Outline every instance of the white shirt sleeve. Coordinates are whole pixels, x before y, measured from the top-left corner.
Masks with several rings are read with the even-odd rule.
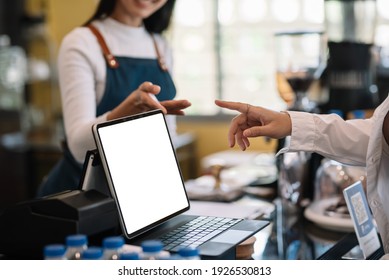
[[[313,114],[302,112],[288,111],[292,121],[292,131],[289,146],[284,148],[279,152],[293,152],[298,151],[315,152],[329,158],[345,164],[358,165],[365,166],[368,143],[371,129],[372,119],[358,119],[345,121],[336,114]]]
[[[77,161],[82,162],[84,161],[86,151],[96,148],[91,131],[91,127],[95,123],[106,121],[106,114],[96,117],[96,108],[98,101],[96,91],[98,90],[102,91],[104,89],[99,89],[99,84],[95,77],[102,75],[101,71],[105,70],[105,62],[100,49],[92,33],[85,28],[81,28],[65,37],[61,45],[58,57],[58,69],[64,122],[66,137],[70,150]]]

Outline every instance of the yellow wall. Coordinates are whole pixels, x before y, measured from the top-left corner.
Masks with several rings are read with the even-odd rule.
[[[50,27],[50,33],[52,34],[53,40],[58,43],[62,40],[63,36],[75,27],[81,25],[91,16],[94,11],[97,1],[98,0],[45,0],[48,1],[48,23]]]
[[[84,23],[92,14],[98,1],[99,0],[26,0],[26,11],[31,14],[45,14],[50,35],[52,40],[58,45],[65,34],[66,34],[75,27]]]

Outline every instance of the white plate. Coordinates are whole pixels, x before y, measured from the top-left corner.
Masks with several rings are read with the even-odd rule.
[[[271,177],[275,178],[278,171],[276,166],[274,165],[262,165],[246,164],[242,164],[244,165],[240,165],[223,170],[221,176],[228,178],[236,177],[240,177],[247,178],[246,180],[249,181],[253,181],[256,179],[266,178]]]
[[[353,232],[354,230],[353,224],[351,218],[331,217],[324,214],[325,209],[331,205],[337,203],[339,197],[332,197],[334,198],[329,198],[316,201],[312,203],[305,209],[304,214],[305,217],[319,226],[331,230],[345,232]]]
[[[243,194],[243,187],[249,183],[244,178],[234,177],[230,178],[221,176],[221,189],[216,189],[214,188],[216,180],[214,176],[208,175],[204,175],[198,178],[186,181],[185,185],[187,192],[189,198],[195,200],[227,201],[231,201],[235,199]]]
[[[195,193],[212,193],[216,190],[214,188],[216,181],[215,177],[210,175],[204,175],[194,179],[192,179],[185,182],[186,190]],[[221,182],[222,186],[221,187],[223,191],[228,191],[241,190],[251,182],[255,179],[250,177],[230,176],[232,174],[224,174],[222,170],[221,177]]]

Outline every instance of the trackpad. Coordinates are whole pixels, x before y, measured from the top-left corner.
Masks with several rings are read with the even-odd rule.
[[[247,238],[250,232],[241,230],[229,230],[219,235],[210,241],[214,242],[217,242],[231,244],[236,244]]]

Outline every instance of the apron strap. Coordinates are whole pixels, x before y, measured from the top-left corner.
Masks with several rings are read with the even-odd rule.
[[[115,57],[112,55],[103,37],[97,28],[96,28],[91,24],[87,25],[87,26],[92,32],[96,37],[102,49],[103,53],[104,56],[109,67],[114,69],[119,67],[119,64]]]
[[[154,35],[150,33],[151,36],[153,41],[157,56],[159,65],[162,70],[166,72],[168,69],[165,60],[163,56],[160,52]]]
[[[92,32],[96,37],[102,49],[105,58],[109,67],[112,68],[118,68],[119,64],[115,57],[112,55],[103,37],[96,27],[91,24],[86,25]],[[154,35],[150,33],[151,38],[152,38],[155,49],[156,50],[157,58],[158,63],[161,69],[166,72],[168,69],[164,58],[160,52]]]

